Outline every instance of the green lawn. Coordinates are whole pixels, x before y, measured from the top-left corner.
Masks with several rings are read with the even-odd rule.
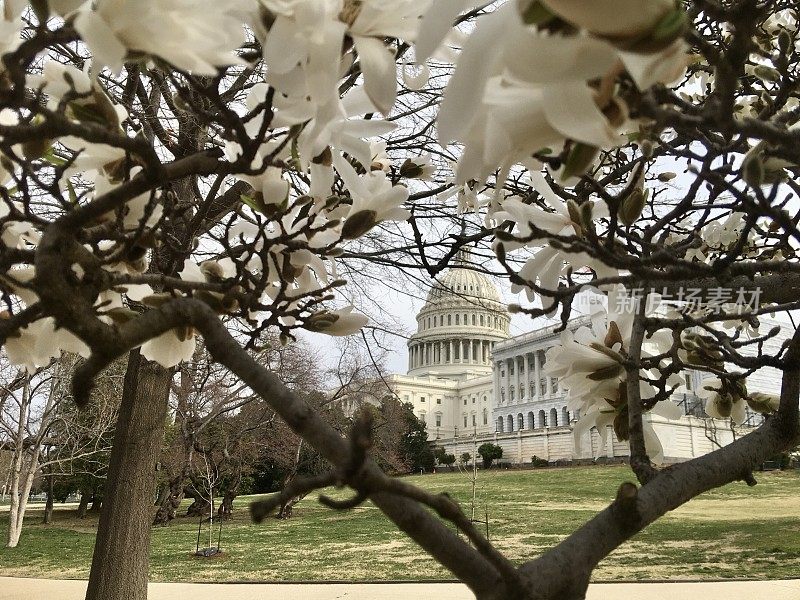
[[[215,559],[193,558],[198,521],[181,517],[169,527],[153,529],[151,577],[156,581],[287,580],[336,580],[448,578],[449,574],[395,529],[379,511],[369,504],[347,512],[334,512],[308,497],[295,508],[295,516],[287,521],[269,519],[258,526],[249,522],[246,508],[249,498],[237,499],[234,521],[224,525],[222,541],[224,556]],[[707,494],[660,520],[602,562],[595,574],[596,580],[716,578],[778,578],[800,574],[800,472],[756,474],[760,484],[751,489],[741,482]],[[632,479],[627,467],[589,467],[532,471],[496,471],[480,474],[479,507],[488,506],[492,541],[517,562],[530,559],[568,534],[612,499],[619,482]],[[18,549],[0,549],[0,575],[76,578],[87,577],[96,523],[90,519],[78,520],[71,510],[57,510],[54,525],[41,525],[41,510],[31,511]],[[462,502],[468,502],[468,480],[457,472],[408,478],[431,491],[449,491]],[[7,513],[0,513],[0,527],[5,532]]]

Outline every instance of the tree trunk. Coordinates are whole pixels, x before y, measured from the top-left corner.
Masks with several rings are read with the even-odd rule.
[[[231,517],[232,513],[233,503],[237,494],[236,490],[230,489],[226,489],[218,510],[218,517],[221,519],[227,519]]]
[[[165,526],[176,517],[177,510],[184,496],[184,482],[187,475],[188,469],[183,469],[180,474],[170,479],[166,488],[160,499],[158,508],[153,520],[153,525],[158,525]]]
[[[95,493],[92,498],[91,508],[89,508],[89,512],[94,513],[100,513],[102,507],[103,501],[103,497],[97,493]]]
[[[114,438],[105,490],[105,500],[101,513],[86,596],[86,600],[146,600],[147,594],[152,507],[156,488],[156,465],[162,442],[167,414],[171,371],[142,358],[138,350],[133,350],[129,356],[117,426]]]
[[[53,495],[53,489],[54,485],[53,480],[53,475],[51,472],[47,477],[47,495],[46,504],[44,512],[43,523],[46,524],[50,524],[52,521],[54,500]]]
[[[81,488],[81,495],[77,512],[77,516],[81,519],[85,518],[91,497],[91,490],[87,487]]]
[[[11,492],[7,541],[7,547],[12,548],[18,546],[28,501],[38,465],[40,452],[38,443],[26,464],[25,457],[25,441],[26,425],[28,421],[28,411],[30,404],[30,383],[28,378],[25,384],[19,415],[18,429],[15,444],[12,467]]]

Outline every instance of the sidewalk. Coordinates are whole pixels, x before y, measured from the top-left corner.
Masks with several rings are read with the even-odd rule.
[[[411,598],[446,600],[469,600],[474,598],[464,585],[445,583],[375,584],[214,584],[152,583],[148,600],[174,600],[178,598],[190,598],[194,600],[407,600]],[[614,600],[622,598],[626,600],[763,600],[800,600],[800,579],[757,582],[652,583],[594,584],[590,586],[587,600]],[[0,600],[83,600],[86,586],[86,581],[29,579],[0,577]]]

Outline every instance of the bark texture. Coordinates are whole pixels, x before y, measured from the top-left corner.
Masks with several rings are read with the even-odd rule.
[[[168,405],[168,399],[171,371],[143,359],[136,349],[130,353],[118,423],[111,454],[105,495],[102,508],[86,596],[86,600],[146,600],[149,562],[149,550],[153,500],[156,486],[156,465],[163,437]]]

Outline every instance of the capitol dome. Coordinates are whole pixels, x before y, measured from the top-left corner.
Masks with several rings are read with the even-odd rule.
[[[417,316],[418,330],[408,341],[409,355],[409,376],[433,375],[453,379],[461,379],[490,374],[492,369],[491,350],[495,343],[508,339],[510,318],[495,285],[486,275],[461,265],[451,269],[432,286],[425,303]]]

